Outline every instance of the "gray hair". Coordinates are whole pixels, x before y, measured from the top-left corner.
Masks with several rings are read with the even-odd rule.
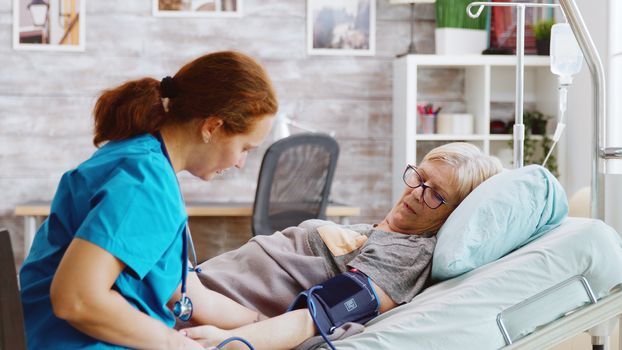
[[[422,162],[439,161],[449,165],[453,167],[455,171],[455,181],[458,186],[458,201],[456,205],[460,203],[468,194],[480,184],[487,179],[503,170],[501,162],[495,157],[484,154],[479,148],[471,144],[463,142],[455,142],[442,145],[433,149],[423,157]]]

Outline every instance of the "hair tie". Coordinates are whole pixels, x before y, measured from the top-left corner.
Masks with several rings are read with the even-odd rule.
[[[172,77],[168,76],[167,76],[161,80],[160,85],[160,89],[161,97],[164,98],[171,98],[176,97],[177,93],[175,86],[175,83]]]

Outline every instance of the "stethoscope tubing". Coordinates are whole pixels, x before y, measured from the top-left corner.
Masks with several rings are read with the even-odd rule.
[[[187,219],[186,221],[182,238],[182,263],[181,286],[182,301],[186,298],[186,288],[187,274],[189,271],[198,272],[201,270],[195,266],[197,266],[197,260],[196,253]],[[174,172],[174,170],[170,156],[167,150],[166,146],[160,133],[158,131],[155,136],[159,142],[163,153]],[[189,243],[193,259],[194,265],[191,269],[188,266],[188,245]],[[181,199],[185,207],[185,201],[181,187],[176,175],[175,176]]]
[[[178,303],[188,306],[190,311],[190,316],[192,313],[192,303],[190,299],[186,294],[186,290],[187,272],[200,272],[200,268],[197,267],[197,260],[196,253],[187,219],[186,220],[184,231],[182,238],[182,259],[181,292],[181,297]],[[233,337],[226,339],[215,348],[219,349],[223,347],[223,346],[232,341],[239,341],[245,344],[250,350],[254,350],[251,344],[245,339],[238,337]],[[162,151],[174,171],[173,165],[161,135],[158,131],[155,136],[160,143]],[[189,243],[194,262],[194,266],[191,268],[188,267],[188,243]],[[180,195],[185,208],[185,200],[177,176],[175,175]]]

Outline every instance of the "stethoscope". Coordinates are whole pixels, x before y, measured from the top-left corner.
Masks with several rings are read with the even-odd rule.
[[[193,311],[193,305],[191,299],[186,294],[186,281],[188,272],[200,272],[201,270],[197,265],[196,253],[187,221],[186,222],[182,239],[182,270],[181,293],[181,298],[174,305],[173,312],[176,317],[183,321],[187,321],[191,318]],[[194,263],[194,267],[188,267],[188,242],[190,245]]]
[[[193,305],[191,299],[186,294],[186,288],[187,272],[199,272],[202,270],[197,267],[197,261],[196,254],[188,222],[186,222],[182,236],[182,263],[181,286],[181,298],[174,305],[173,310],[174,316],[183,321],[187,321],[191,318],[193,311]],[[154,135],[160,143],[162,151],[171,166],[173,166],[165,144],[160,133],[158,132]],[[188,243],[190,246],[194,263],[194,267],[188,267]],[[183,194],[177,179],[178,186],[183,203],[184,201]]]
[[[193,305],[191,300],[186,294],[186,281],[188,272],[194,272],[198,273],[202,271],[197,265],[197,261],[196,254],[188,222],[186,221],[182,238],[182,264],[181,299],[174,303],[173,311],[174,315],[183,322],[187,321],[191,318],[193,311]],[[245,344],[250,350],[254,350],[251,344],[246,340],[240,337],[231,337],[226,339],[214,348],[216,349],[220,349],[227,344],[234,341],[239,341]],[[174,171],[173,165],[160,132],[156,132],[155,136],[160,143],[162,151]],[[190,246],[194,263],[194,267],[188,267],[188,242]],[[176,178],[182,202],[185,202],[183,196],[179,182],[176,176]]]

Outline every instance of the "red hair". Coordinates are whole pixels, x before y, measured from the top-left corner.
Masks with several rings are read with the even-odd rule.
[[[168,111],[164,110],[160,88],[160,81],[150,78],[146,78],[127,82],[118,87],[103,92],[96,103],[94,111],[95,126],[93,143],[98,147],[102,142],[126,139],[140,134],[157,132],[163,125],[174,124],[183,124],[196,119],[205,119],[209,117],[217,117],[223,120],[224,131],[230,134],[246,133],[256,118],[266,115],[274,115],[277,111],[278,105],[272,84],[265,70],[249,56],[235,52],[217,52],[200,57],[182,67],[173,78],[174,95],[169,98]]]

